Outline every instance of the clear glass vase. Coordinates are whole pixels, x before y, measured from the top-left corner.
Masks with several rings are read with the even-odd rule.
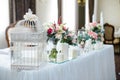
[[[49,61],[52,62],[57,62],[57,54],[58,52],[56,48],[56,45],[53,45],[53,47],[50,52],[49,57]]]

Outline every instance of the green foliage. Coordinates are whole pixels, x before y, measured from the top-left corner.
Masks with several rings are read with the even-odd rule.
[[[100,25],[95,27],[91,30],[96,33],[100,33],[101,31],[101,26]]]
[[[67,29],[65,33],[62,33],[62,37],[60,42],[63,43],[68,43],[70,45],[77,45],[74,41],[73,43],[74,38],[75,40],[74,35],[68,35],[72,32],[69,32]]]

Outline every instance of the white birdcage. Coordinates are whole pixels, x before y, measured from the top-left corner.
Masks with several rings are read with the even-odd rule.
[[[39,21],[34,21],[34,24],[32,20],[32,22],[27,20],[28,21],[24,20],[19,21],[16,25],[15,28],[10,31],[10,41],[11,47],[10,45],[11,53],[11,68],[14,69],[35,69],[39,68],[40,65],[44,62],[44,58],[43,58],[45,43],[46,39],[45,36],[45,32],[41,25],[40,25]]]

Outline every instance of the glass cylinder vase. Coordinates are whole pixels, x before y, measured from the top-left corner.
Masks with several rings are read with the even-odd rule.
[[[53,45],[53,47],[50,52],[49,57],[49,61],[52,62],[57,62],[57,54],[58,52],[56,46],[58,45]]]

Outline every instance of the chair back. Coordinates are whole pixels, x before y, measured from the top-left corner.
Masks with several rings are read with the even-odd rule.
[[[104,41],[114,41],[114,26],[110,24],[106,23],[104,25],[105,32],[104,33]]]
[[[8,47],[10,47],[9,38],[9,31],[10,29],[15,27],[16,23],[15,21],[15,23],[11,23],[6,29],[5,31],[6,39]]]

